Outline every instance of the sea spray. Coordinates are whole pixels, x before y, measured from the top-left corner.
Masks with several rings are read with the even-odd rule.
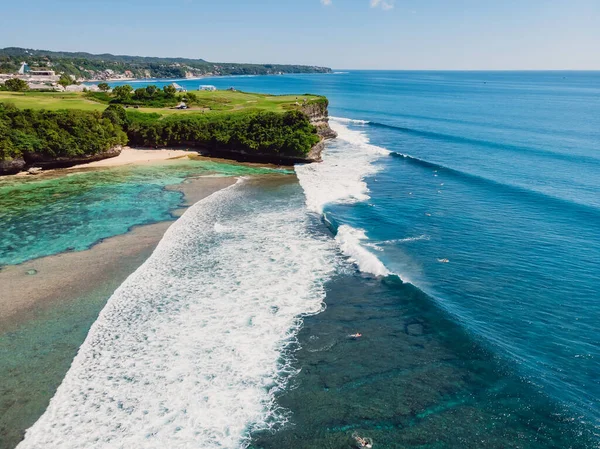
[[[372,164],[375,160],[390,153],[386,149],[369,144],[369,140],[364,132],[353,130],[336,120],[331,120],[330,125],[338,134],[338,139],[328,144],[321,164],[296,165],[296,172],[306,196],[306,202],[308,209],[319,214],[323,214],[323,208],[326,204],[337,203],[351,203],[369,200],[367,184],[363,181],[365,177],[377,173],[380,169]]]
[[[377,276],[386,276],[390,274],[389,270],[385,266],[376,256],[361,245],[362,241],[368,240],[368,238],[363,230],[353,228],[347,225],[341,225],[338,229],[335,239],[338,243],[343,253],[349,256],[351,262],[355,263],[362,272],[373,274]]]
[[[297,175],[304,190],[308,209],[316,214],[324,214],[324,207],[329,204],[350,204],[369,200],[369,189],[364,179],[377,173],[380,168],[374,164],[380,158],[389,155],[388,150],[371,144],[364,131],[352,129],[347,125],[360,125],[369,122],[342,118],[332,118],[330,125],[338,134],[338,138],[327,146],[322,163],[296,166]],[[379,276],[386,276],[391,273],[378,258],[366,248],[368,239],[364,231],[347,225],[342,225],[336,231],[336,240],[341,250],[361,271]]]
[[[283,385],[291,370],[282,355],[294,337],[303,315],[317,313],[322,309],[324,285],[335,265],[331,239],[309,231],[311,219],[303,205],[303,198],[296,184],[262,190],[242,183],[220,191],[193,206],[169,229],[153,254],[113,295],[91,330],[46,412],[27,433],[19,448],[143,448],[168,447],[237,448],[246,446],[250,430],[269,428],[286,420],[274,404],[274,395]]]

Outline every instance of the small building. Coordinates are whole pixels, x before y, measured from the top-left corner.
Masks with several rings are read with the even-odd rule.
[[[59,80],[61,78],[52,70],[43,70],[37,69],[39,70],[31,70],[26,72],[26,76],[30,81],[39,82],[54,82]]]
[[[216,91],[217,89],[215,86],[211,85],[201,85],[199,88],[199,90],[204,91]]]
[[[28,86],[30,90],[45,90],[62,91],[66,90],[63,87],[55,83],[47,82],[35,82],[29,81]]]

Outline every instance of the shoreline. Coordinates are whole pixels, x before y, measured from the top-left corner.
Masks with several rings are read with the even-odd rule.
[[[199,155],[197,151],[191,150],[173,149],[169,148],[153,149],[129,147],[123,147],[119,155],[91,162],[86,162],[63,168],[49,168],[33,174],[25,170],[15,174],[2,176],[8,179],[12,176],[17,177],[24,177],[28,176],[37,177],[66,170],[68,171],[80,169],[95,168],[105,168],[129,165],[140,165],[148,163],[157,162]]]
[[[236,177],[205,177],[189,179],[180,184],[168,187],[182,192],[184,196],[180,207],[172,211],[173,219],[155,223],[135,226],[126,233],[100,240],[85,251],[65,252],[3,267],[0,271],[0,285],[6,286],[0,299],[0,334],[7,332],[33,319],[43,311],[57,304],[72,301],[97,287],[107,280],[119,280],[117,287],[121,283],[147,259],[172,223],[189,207],[204,198],[235,183]],[[133,264],[135,268],[123,271],[121,267]]]
[[[113,167],[134,164],[140,164],[148,162],[154,162],[172,159],[177,159],[199,154],[192,150],[186,150],[165,148],[161,149],[148,149],[128,147],[124,147],[118,156],[87,163],[79,164],[66,168],[69,170],[84,168],[109,167]]]

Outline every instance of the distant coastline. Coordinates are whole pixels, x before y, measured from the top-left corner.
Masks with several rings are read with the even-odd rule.
[[[332,73],[332,69],[327,67],[292,64],[215,63],[201,59],[149,57],[137,56],[54,51],[10,47],[0,49],[0,74],[24,74],[31,69],[50,71],[69,77],[79,82],[96,81],[117,81],[149,79],[187,79],[210,76],[251,75],[280,75],[288,73]]]

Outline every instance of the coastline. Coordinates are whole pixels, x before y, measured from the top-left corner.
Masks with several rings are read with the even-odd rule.
[[[13,175],[5,175],[6,179],[12,176],[18,177],[29,176],[37,176],[47,174],[56,173],[61,170],[73,170],[91,168],[104,168],[115,167],[134,164],[139,165],[143,164],[182,158],[192,156],[197,156],[199,152],[192,150],[172,149],[168,148],[154,149],[133,148],[128,146],[122,148],[119,155],[91,162],[80,163],[69,167],[46,169],[33,175],[26,171],[21,171]]]
[[[188,207],[216,192],[235,183],[237,177],[211,177],[187,178],[183,183],[166,187],[182,192],[184,197],[179,208],[173,210],[171,220],[133,227],[127,233],[103,239],[85,251],[65,252],[28,261],[21,264],[2,267],[0,274],[1,295],[0,300],[0,375],[5,381],[0,387],[0,449],[12,449],[22,440],[25,430],[35,423],[46,408],[69,368],[90,327],[116,289],[135,271],[141,266],[152,253],[167,230]]]
[[[153,162],[181,158],[199,154],[195,151],[191,150],[172,149],[168,148],[158,149],[144,149],[140,148],[124,147],[119,155],[114,157],[88,163],[75,165],[67,168],[69,170],[82,168],[113,167],[132,164],[138,164],[148,162]]]

